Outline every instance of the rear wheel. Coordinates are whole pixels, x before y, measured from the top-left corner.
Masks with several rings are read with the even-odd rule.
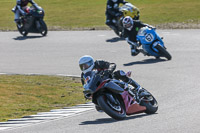
[[[141,106],[145,106],[146,108],[146,109],[145,113],[150,114],[154,114],[158,109],[158,103],[156,99],[155,99],[151,93],[144,89],[144,91],[146,91],[148,95],[144,96],[146,95],[143,96],[141,101],[140,104]]]
[[[165,57],[169,60],[171,60],[172,57],[171,56],[167,50],[163,47],[159,45],[158,45],[154,48],[157,48],[160,54]]]
[[[25,29],[24,31],[23,25],[21,25],[17,24],[17,28],[21,35],[25,36],[23,37],[27,36],[28,33]]]
[[[97,101],[100,106],[104,111],[106,113],[113,118],[117,120],[123,120],[126,116],[126,112],[124,107],[122,103],[117,97],[113,96],[115,103],[111,100],[109,100],[109,99],[106,95],[102,95],[98,97],[97,100]]]

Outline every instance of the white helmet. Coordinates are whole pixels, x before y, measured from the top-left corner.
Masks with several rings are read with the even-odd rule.
[[[132,18],[129,16],[127,16],[123,19],[122,24],[123,22],[123,27],[130,31],[132,29],[133,25],[133,23],[134,23]]]
[[[82,56],[79,60],[79,65],[81,70],[84,74],[90,71],[94,68],[94,61],[93,57],[88,55],[86,55]]]

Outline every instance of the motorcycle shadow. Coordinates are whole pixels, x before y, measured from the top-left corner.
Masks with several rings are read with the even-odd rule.
[[[100,118],[102,119],[97,119],[93,121],[85,121],[80,123],[79,125],[93,125],[100,124],[111,123],[118,122],[118,121],[112,118]],[[150,116],[147,114],[138,114],[136,115],[128,116],[123,120],[119,120],[121,121],[130,120],[131,119],[135,119],[147,116]]]
[[[44,36],[19,36],[15,38],[12,39],[16,40],[20,40],[33,39],[40,38]]]
[[[146,59],[142,61],[130,62],[131,63],[122,64],[125,66],[137,65],[142,64],[151,64],[161,62],[166,61],[168,60],[162,59],[158,58],[160,59]]]
[[[123,38],[117,37],[113,37],[115,38],[107,39],[106,42],[114,43],[115,42],[122,41],[126,40]]]

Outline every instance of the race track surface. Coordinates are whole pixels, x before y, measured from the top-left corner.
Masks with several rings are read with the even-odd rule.
[[[29,34],[28,37],[23,37],[17,32],[0,32],[0,73],[17,74],[34,74],[57,75],[61,74],[66,75],[75,75],[79,76],[81,72],[79,71],[78,61],[81,56],[87,54],[91,55],[96,59],[103,59],[117,64],[117,69],[122,69],[126,71],[132,70],[132,78],[134,79],[145,88],[149,90],[156,98],[159,104],[159,108],[157,113],[153,115],[140,114],[129,116],[124,121],[116,121],[114,120],[104,113],[97,113],[94,109],[72,117],[68,117],[28,126],[0,131],[4,133],[56,133],[54,132],[61,133],[95,133],[93,132],[106,133],[137,132],[144,133],[196,133],[200,132],[200,77],[200,30],[194,30],[157,30],[158,34],[164,37],[165,46],[172,56],[172,60],[168,61],[163,58],[157,60],[153,57],[148,57],[141,54],[135,57],[131,57],[129,45],[122,39],[117,38],[112,31],[50,31],[46,37],[42,37],[38,34]]]

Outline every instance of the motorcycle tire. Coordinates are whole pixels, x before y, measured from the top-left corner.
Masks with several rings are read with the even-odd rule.
[[[46,36],[48,31],[46,23],[42,20],[40,20],[41,28],[40,33],[43,35],[41,36]]]
[[[160,54],[165,57],[169,60],[171,60],[172,57],[167,50],[163,47],[159,45],[158,45],[154,48],[157,48]]]
[[[119,105],[121,109],[120,111],[115,110],[114,108],[109,105],[108,100],[106,97],[106,95],[102,95],[98,97],[97,100],[98,103],[101,108],[102,109],[103,109],[105,113],[112,117],[113,119],[118,120],[122,120],[126,117],[126,113],[125,108],[121,102],[120,101],[120,105]]]
[[[17,28],[21,35],[25,36],[23,37],[27,36],[28,32],[24,30],[23,26],[21,27],[20,28],[17,24]]]
[[[146,109],[145,113],[148,114],[154,114],[158,109],[158,103],[156,99],[155,99],[151,93],[146,90],[144,91],[147,91],[149,93],[151,98],[149,99],[153,99],[149,101],[149,100],[144,98],[144,99],[141,100],[140,104],[141,106],[145,106],[146,108]]]

